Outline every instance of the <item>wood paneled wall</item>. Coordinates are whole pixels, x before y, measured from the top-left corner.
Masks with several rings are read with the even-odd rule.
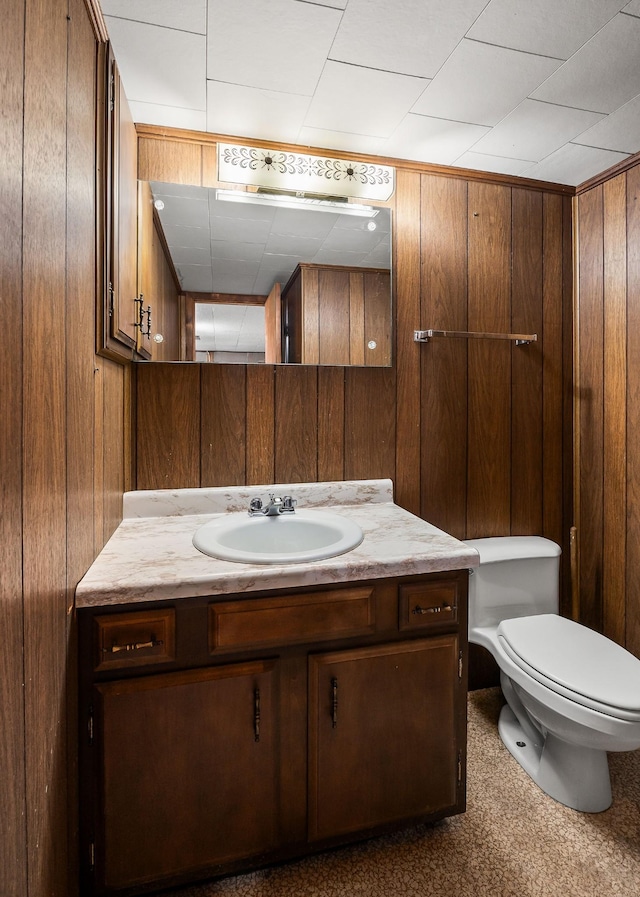
[[[295,366],[137,365],[137,488],[147,488],[291,482],[321,479],[388,477],[394,479],[396,501],[458,537],[541,533],[561,543],[568,554],[568,534],[572,521],[572,431],[571,426],[572,300],[571,198],[544,186],[445,172],[439,173],[398,162],[394,210],[395,355],[393,367],[375,369]],[[215,185],[215,144],[182,134],[153,136],[146,130],[139,138],[140,178]],[[424,346],[413,342],[413,330],[425,328],[537,333],[539,341],[523,348],[501,341],[434,340]],[[568,578],[563,602],[569,607]]]
[[[2,143],[3,176],[0,180],[0,305],[2,313],[0,377],[0,613],[3,625],[0,658],[0,893],[5,897],[69,897],[76,890],[76,814],[75,757],[77,740],[73,600],[75,586],[121,518],[121,503],[130,438],[126,436],[128,370],[95,357],[96,221],[95,102],[97,32],[82,0],[51,0],[46,4],[29,1],[6,5],[0,37],[0,80],[3,84]]]
[[[578,279],[578,301],[576,375],[576,519],[579,549],[579,595],[581,619],[640,656],[640,413],[640,163],[579,195],[576,200]]]

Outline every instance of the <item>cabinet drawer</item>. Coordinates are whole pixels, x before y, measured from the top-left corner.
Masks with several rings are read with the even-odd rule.
[[[373,588],[363,587],[348,589],[332,590],[281,597],[229,601],[209,605],[209,652],[234,648],[296,643],[369,634],[375,630],[375,604]]]
[[[160,610],[131,612],[111,615],[102,615],[94,617],[96,651],[94,669],[98,671],[163,663],[175,660],[175,610],[170,608]]]
[[[414,630],[435,629],[458,622],[458,614],[459,592],[458,583],[454,581],[435,581],[431,583],[427,582],[401,585],[399,589],[399,630]]]

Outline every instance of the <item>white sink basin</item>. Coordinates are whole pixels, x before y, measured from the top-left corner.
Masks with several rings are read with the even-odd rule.
[[[193,544],[200,551],[215,558],[243,563],[262,564],[280,564],[301,563],[333,557],[351,550],[361,543],[364,536],[360,526],[352,520],[327,511],[301,510],[294,513],[275,516],[248,516],[245,512],[225,515],[200,527],[193,536]]]

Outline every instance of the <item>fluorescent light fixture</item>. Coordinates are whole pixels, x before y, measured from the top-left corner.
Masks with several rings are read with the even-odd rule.
[[[217,189],[215,199],[224,201],[244,203],[281,208],[287,208],[298,209],[304,207],[320,211],[330,212],[335,214],[350,215],[371,218],[375,217],[379,210],[374,207],[303,197],[281,194],[264,194],[241,191]]]

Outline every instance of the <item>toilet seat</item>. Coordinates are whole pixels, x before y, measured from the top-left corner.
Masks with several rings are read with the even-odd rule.
[[[502,620],[497,630],[498,643],[508,657],[524,672],[552,691],[581,705],[619,719],[640,722],[640,660],[606,637],[575,622],[553,614],[547,614]]]

